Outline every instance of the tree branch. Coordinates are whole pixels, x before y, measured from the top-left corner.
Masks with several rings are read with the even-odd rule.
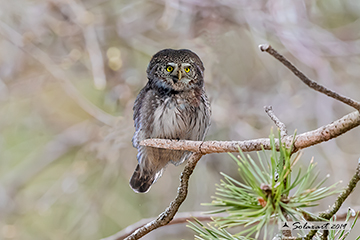
[[[265,111],[278,128],[278,131],[280,131],[280,135],[282,142],[287,135],[287,132],[286,125],[280,121],[278,117],[275,114],[272,109],[272,106],[265,106]],[[282,230],[282,233],[283,239],[292,239],[292,234],[291,230]],[[288,214],[285,212],[283,212],[285,219],[290,220]],[[286,187],[287,181],[287,177],[282,181],[284,182],[284,186]],[[283,165],[285,165],[285,158],[283,158]]]
[[[337,93],[319,84],[312,80],[311,80],[307,77],[291,63],[283,56],[280,54],[268,44],[261,44],[263,45],[259,45],[260,50],[268,53],[278,60],[297,76],[298,78],[308,86],[313,89],[326,95],[344,103],[360,111],[360,102],[356,101],[352,99]]]
[[[180,140],[154,139],[149,139],[141,141],[141,145],[145,146],[176,150],[186,150],[203,154],[230,152],[238,152],[238,148],[245,152],[257,151],[261,151],[262,147],[266,150],[270,150],[270,138],[259,138],[261,139],[256,139],[240,141],[204,141],[206,142],[198,141]],[[312,131],[306,132],[296,136],[294,144],[294,152],[329,140],[335,138],[360,125],[360,115],[358,111],[355,111],[331,123]],[[293,138],[292,134],[291,136],[287,136],[282,140],[287,146],[291,145]]]
[[[273,106],[265,106],[265,111],[271,119],[279,129],[280,131],[280,135],[282,139],[287,136],[287,132],[286,125],[280,121],[278,117],[274,114],[272,107]]]
[[[193,221],[196,219],[195,218],[200,221],[212,221],[214,217],[223,217],[229,215],[222,213],[218,214],[204,215],[204,213],[200,212],[180,212],[182,213],[177,213],[173,220],[166,225],[167,226],[171,225],[187,223],[189,221]],[[129,236],[130,235],[137,229],[144,226],[149,222],[155,220],[154,218],[146,218],[148,219],[143,219],[127,227],[121,231],[120,231],[114,235],[107,238],[101,239],[104,240],[122,240]]]
[[[191,175],[197,163],[203,155],[200,153],[193,153],[188,161],[185,166],[181,174],[180,179],[180,185],[178,188],[177,195],[174,200],[170,203],[169,207],[163,212],[154,220],[150,222],[139,228],[124,239],[126,240],[135,240],[140,238],[150,232],[160,227],[168,224],[174,217],[179,208],[182,203],[186,198],[188,190],[188,182]],[[115,240],[121,239],[116,237],[118,235],[117,234],[101,240]]]
[[[203,155],[211,153],[228,152],[237,152],[239,146],[244,151],[260,151],[264,146],[264,149],[270,150],[270,140],[265,138],[261,139],[258,139],[242,141],[206,141],[208,142],[180,140],[178,141],[162,139],[148,139],[141,142],[141,145],[160,148],[176,150],[184,150],[193,151],[194,153],[187,163],[180,177],[180,184],[176,198],[171,202],[169,207],[154,220],[142,226],[128,236],[125,240],[133,240],[138,239],[155,229],[168,224],[173,218],[181,204],[186,199],[189,178],[193,171],[197,163]],[[297,136],[294,143],[294,152],[337,137],[346,132],[360,125],[360,115],[358,111],[355,111],[334,122],[312,131],[306,132]],[[119,233],[102,240],[120,240],[122,235]],[[283,141],[285,144],[290,145],[294,136],[286,136]]]
[[[185,223],[189,221],[194,221],[195,218],[200,221],[212,221],[214,217],[224,217],[229,215],[226,213],[222,213],[216,214],[206,215],[205,216],[203,212],[181,212],[176,214],[172,221],[168,223],[165,227],[171,225],[181,224]],[[145,218],[147,219],[142,219],[139,221],[131,225],[111,236],[107,238],[101,239],[104,240],[122,240],[129,236],[132,233],[137,229],[141,227],[142,227],[149,222],[154,220],[156,218]],[[338,221],[342,221],[346,219],[348,211],[348,207],[347,209],[344,208],[339,211],[336,215],[336,220]],[[360,206],[356,206],[356,207],[351,208],[356,212],[360,211]],[[275,222],[271,223],[275,224]]]
[[[360,157],[358,161],[358,166],[356,172],[350,181],[347,187],[339,196],[333,206],[331,210],[319,214],[319,217],[325,219],[329,220],[333,215],[335,215],[340,208],[343,203],[352,192],[356,186],[356,185],[360,180]],[[311,230],[308,234],[304,239],[305,240],[311,240],[315,234],[316,234],[317,230]]]

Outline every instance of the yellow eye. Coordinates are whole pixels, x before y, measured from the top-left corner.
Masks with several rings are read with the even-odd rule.
[[[172,72],[174,68],[171,66],[167,66],[166,70],[169,72]]]
[[[185,67],[184,69],[187,74],[190,70],[190,67]]]

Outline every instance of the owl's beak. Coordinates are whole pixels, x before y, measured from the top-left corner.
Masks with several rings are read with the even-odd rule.
[[[181,80],[182,74],[180,69],[178,72],[178,80]]]

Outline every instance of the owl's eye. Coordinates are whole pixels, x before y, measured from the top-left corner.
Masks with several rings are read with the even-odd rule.
[[[172,72],[174,68],[171,66],[167,66],[166,70],[169,72]]]
[[[190,70],[190,67],[185,67],[184,69],[187,74]]]

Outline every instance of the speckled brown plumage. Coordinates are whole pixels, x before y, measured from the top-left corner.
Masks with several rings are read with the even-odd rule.
[[[177,166],[189,158],[191,152],[187,151],[169,150],[140,146],[140,141],[151,138],[176,139],[196,140],[201,141],[204,139],[210,124],[210,105],[204,89],[204,67],[202,62],[198,56],[192,51],[184,49],[178,50],[168,49],[164,49],[153,56],[148,66],[147,71],[148,81],[146,85],[140,92],[135,101],[134,108],[134,117],[135,133],[133,137],[133,146],[138,149],[137,160],[138,158],[138,164],[130,180],[130,185],[134,191],[142,193],[147,192],[151,186],[161,175],[166,165],[171,162]]]

